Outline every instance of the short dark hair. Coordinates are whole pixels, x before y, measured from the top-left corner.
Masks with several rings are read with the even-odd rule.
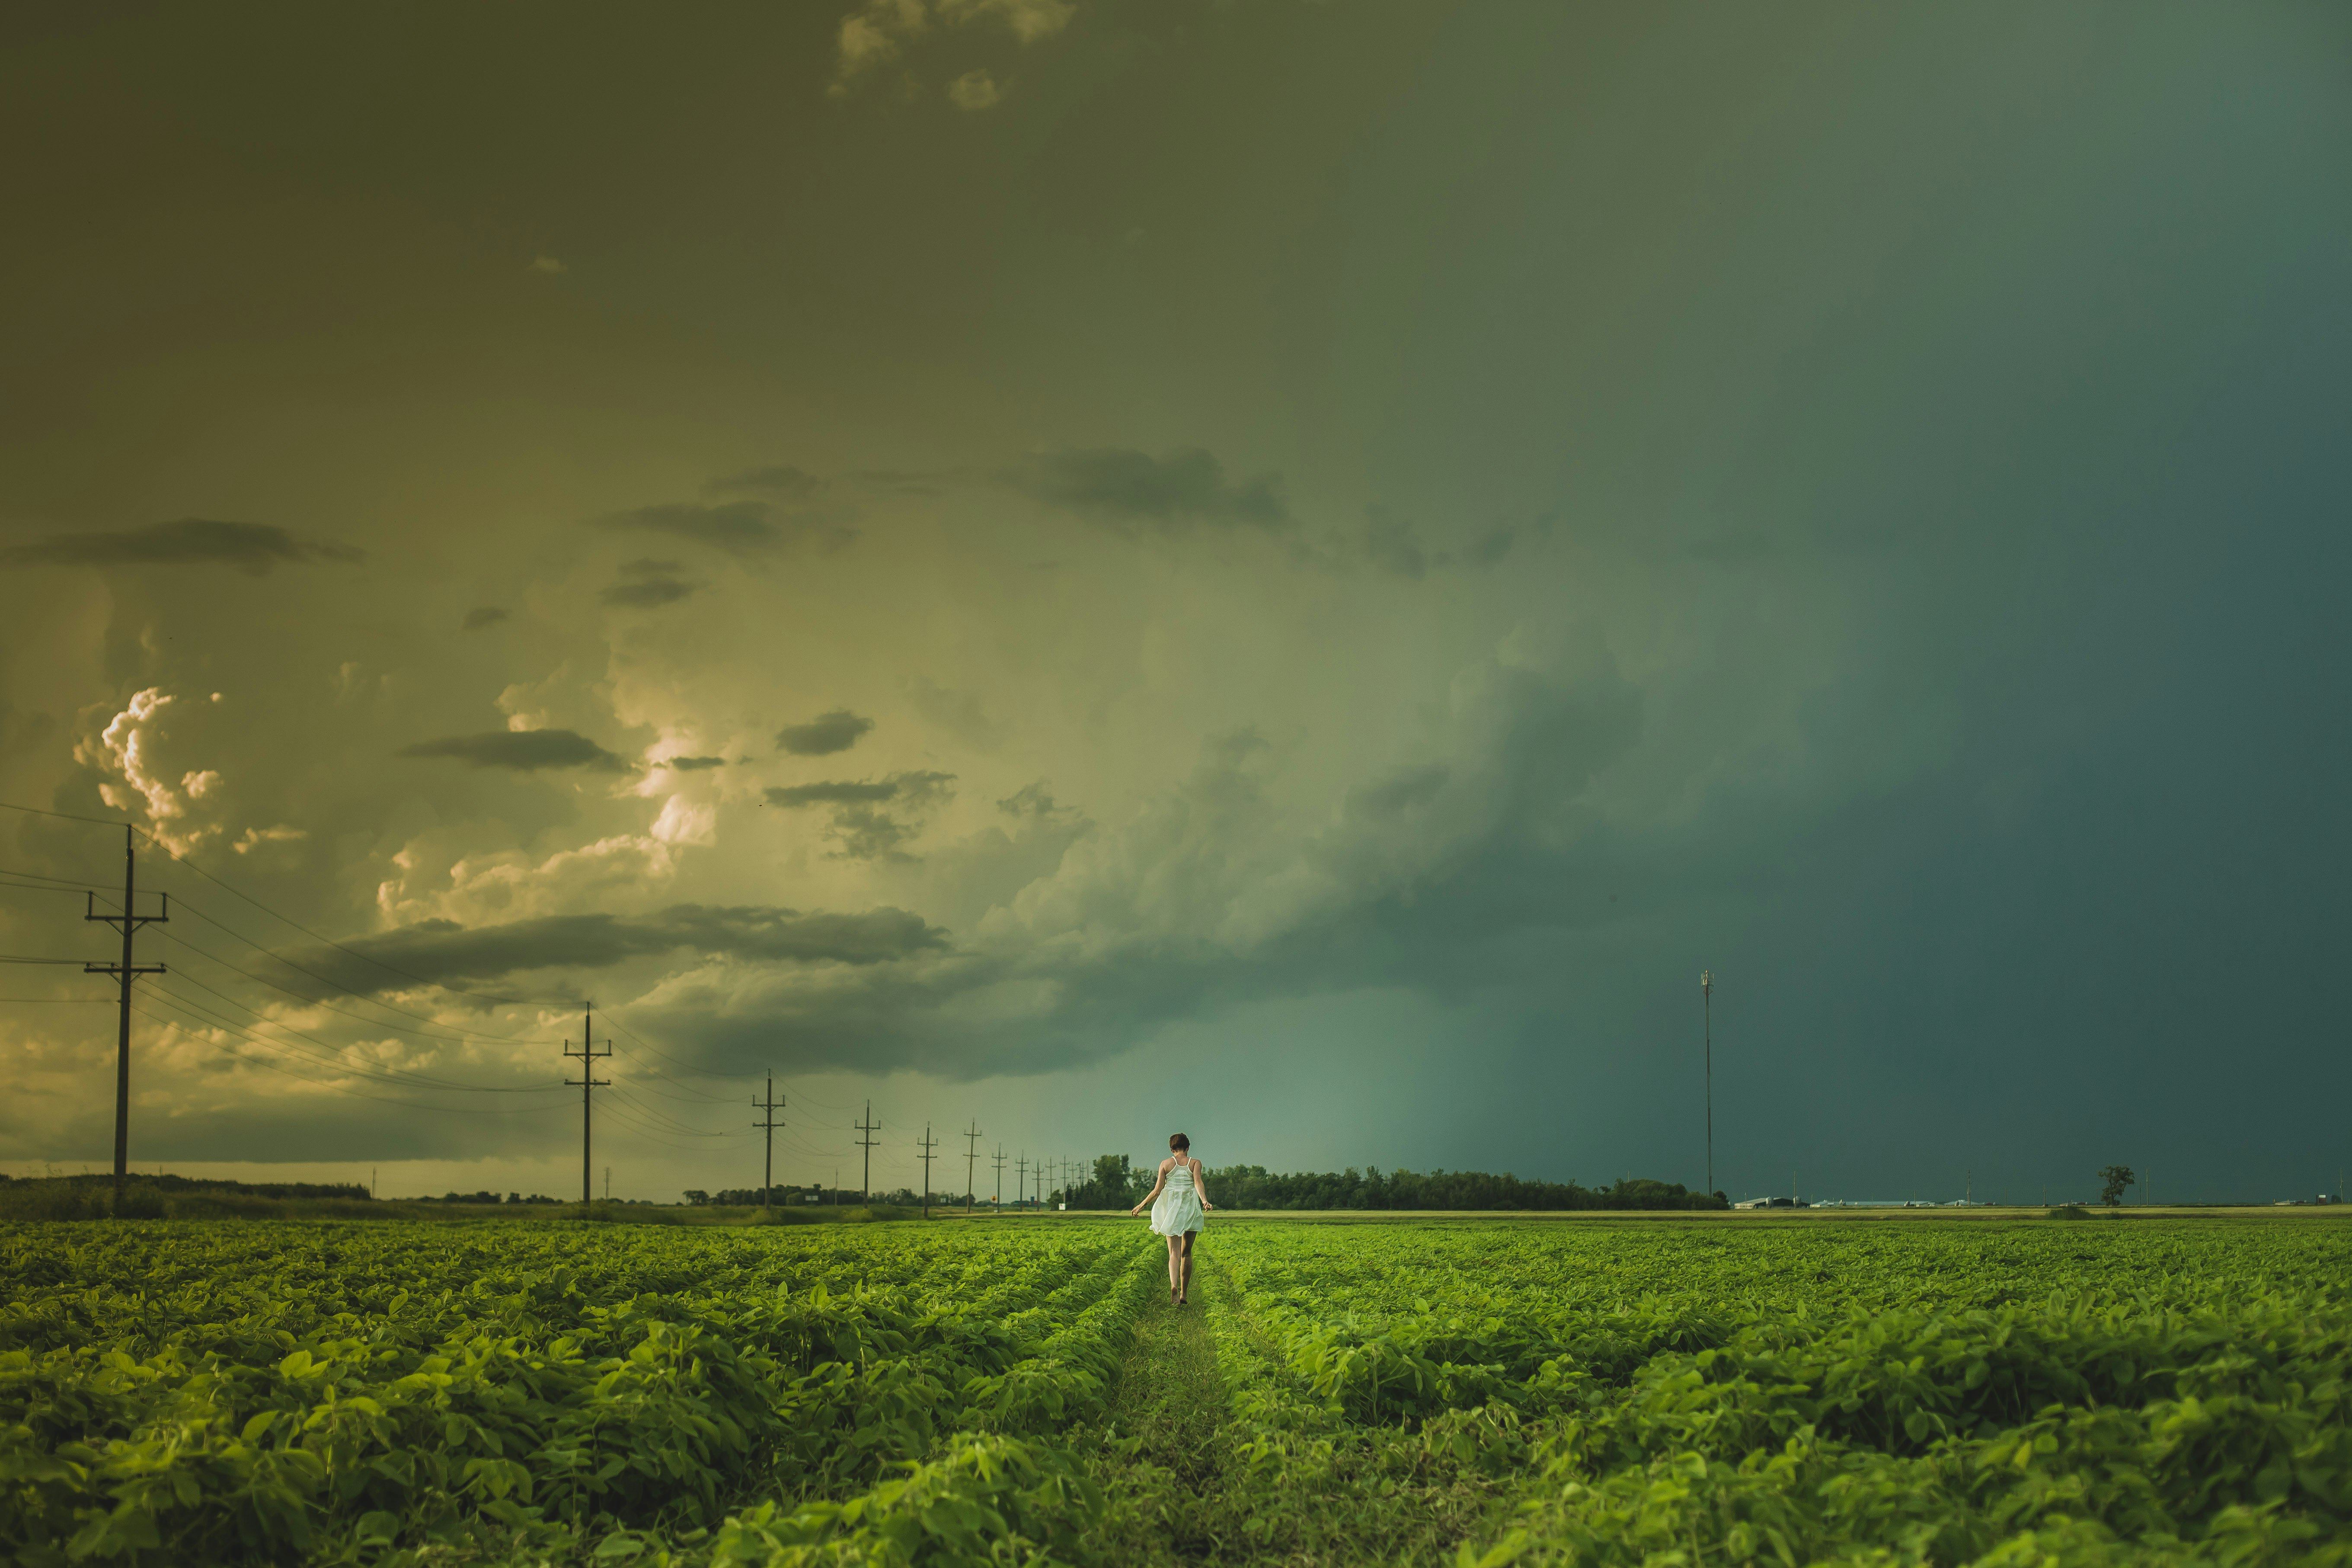
[[[1169,1141],[1169,1146],[1172,1149],[1189,1152],[1190,1141],[1187,1135],[1180,1131],[1171,1135]]]

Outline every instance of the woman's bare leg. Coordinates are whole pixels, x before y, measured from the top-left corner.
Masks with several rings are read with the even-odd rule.
[[[1181,1238],[1181,1282],[1178,1292],[1178,1299],[1181,1304],[1188,1299],[1190,1283],[1192,1274],[1192,1258],[1193,1246],[1199,1232],[1186,1232]]]
[[[1171,1303],[1179,1299],[1184,1277],[1181,1260],[1184,1246],[1182,1238],[1172,1236],[1166,1238],[1169,1248],[1169,1275]]]

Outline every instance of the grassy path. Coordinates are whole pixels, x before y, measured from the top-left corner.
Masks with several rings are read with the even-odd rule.
[[[1368,1563],[1451,1564],[1458,1543],[1489,1519],[1497,1497],[1486,1486],[1435,1478],[1420,1461],[1418,1441],[1402,1432],[1359,1427],[1317,1411],[1253,1400],[1247,1391],[1284,1378],[1268,1345],[1233,1304],[1235,1293],[1204,1247],[1197,1258],[1190,1305],[1179,1310],[1161,1301],[1139,1318],[1097,1462],[1113,1510],[1107,1555],[1113,1561],[1163,1568],[1207,1563],[1307,1568]]]

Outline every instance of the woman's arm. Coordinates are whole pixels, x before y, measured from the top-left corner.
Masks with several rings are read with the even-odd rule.
[[[1213,1211],[1216,1205],[1210,1202],[1202,1182],[1202,1167],[1198,1160],[1191,1160],[1191,1164],[1194,1186],[1204,1211]]]
[[[1169,1168],[1173,1161],[1163,1161],[1159,1167],[1154,1186],[1142,1201],[1130,1209],[1130,1216],[1139,1215],[1155,1201],[1165,1183]]]

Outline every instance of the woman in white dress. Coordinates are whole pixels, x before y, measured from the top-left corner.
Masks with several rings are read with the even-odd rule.
[[[1186,1303],[1192,1268],[1192,1247],[1204,1223],[1203,1211],[1213,1209],[1202,1184],[1202,1164],[1189,1154],[1189,1138],[1180,1131],[1170,1138],[1171,1156],[1160,1163],[1156,1185],[1144,1200],[1129,1211],[1132,1216],[1150,1207],[1152,1229],[1168,1241],[1171,1303],[1180,1307]]]

